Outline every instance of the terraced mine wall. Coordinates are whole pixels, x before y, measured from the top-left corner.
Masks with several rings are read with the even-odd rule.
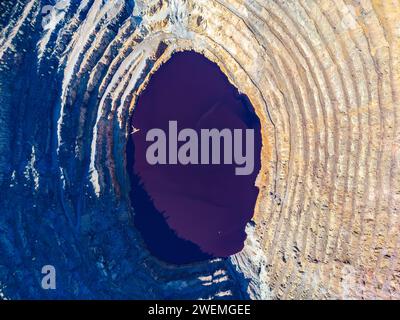
[[[67,1],[52,7],[44,0],[0,1],[0,295],[4,298],[242,298],[265,299],[310,298],[400,298],[399,228],[400,224],[400,143],[399,110],[400,78],[400,5],[398,1],[269,0]],[[125,153],[130,113],[152,73],[174,53],[183,50],[194,50],[217,64],[235,87],[249,98],[260,120],[263,141],[261,168],[256,181],[259,192],[253,221],[247,227],[247,239],[243,251],[226,260],[214,260],[187,266],[176,267],[161,263],[146,251],[133,225]],[[58,290],[46,292],[40,288],[41,267],[50,263],[57,268]]]

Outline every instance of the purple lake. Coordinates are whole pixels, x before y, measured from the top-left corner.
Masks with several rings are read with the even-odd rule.
[[[128,168],[131,184],[131,201],[135,213],[134,222],[150,252],[159,259],[174,264],[183,264],[218,257],[227,257],[238,252],[243,248],[246,237],[245,226],[253,216],[258,190],[255,186],[255,180],[260,169],[261,136],[259,120],[246,96],[239,93],[215,63],[210,61],[202,55],[191,51],[176,53],[153,74],[146,88],[139,97],[132,115],[131,125],[139,130],[131,134],[127,147]],[[169,121],[177,121],[178,129],[191,128],[200,134],[201,129],[248,129],[254,129],[254,169],[250,175],[235,175],[236,164],[167,164],[150,165],[146,159],[146,151],[153,142],[146,141],[146,133],[153,128],[159,128],[165,131],[168,138]],[[247,149],[243,140],[243,152]],[[185,143],[178,141],[178,147]]]

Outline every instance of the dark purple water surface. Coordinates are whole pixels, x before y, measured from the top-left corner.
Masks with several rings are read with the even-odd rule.
[[[258,190],[254,185],[260,166],[261,137],[260,132],[260,124],[246,96],[240,95],[217,66],[202,55],[191,51],[175,53],[151,78],[147,87],[140,96],[132,116],[132,126],[140,130],[132,135],[127,146],[128,166],[132,186],[131,197],[135,213],[135,225],[139,229],[150,252],[160,259],[170,263],[181,264],[216,257],[226,257],[240,251],[244,245],[246,224],[252,218]],[[236,164],[204,165],[150,165],[146,160],[146,149],[153,142],[146,142],[146,132],[153,128],[161,128],[168,134],[168,121],[177,120],[178,129],[191,128],[199,132],[203,128],[255,129],[254,171],[251,175],[243,176],[235,175]]]

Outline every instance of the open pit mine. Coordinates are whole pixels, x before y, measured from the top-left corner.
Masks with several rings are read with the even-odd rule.
[[[1,0],[0,13],[0,299],[400,299],[400,0],[231,0]],[[215,145],[228,162],[202,166],[197,147],[173,148],[165,166],[146,163],[146,133],[152,128],[164,128],[170,122],[176,124],[174,142],[181,144],[204,128],[233,129],[223,138],[232,144],[232,150]],[[253,131],[254,149],[235,141],[237,129]],[[234,175],[235,169],[244,167],[244,158],[250,169],[247,175]],[[46,278],[48,272],[58,275],[54,279]]]

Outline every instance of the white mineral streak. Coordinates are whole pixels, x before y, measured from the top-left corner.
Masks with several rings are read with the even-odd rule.
[[[34,189],[37,191],[39,188],[39,174],[36,168],[35,169],[36,162],[35,149],[33,145],[30,159],[25,168],[24,175],[27,180],[28,181],[33,180],[34,184]],[[32,176],[32,180],[31,178]]]

